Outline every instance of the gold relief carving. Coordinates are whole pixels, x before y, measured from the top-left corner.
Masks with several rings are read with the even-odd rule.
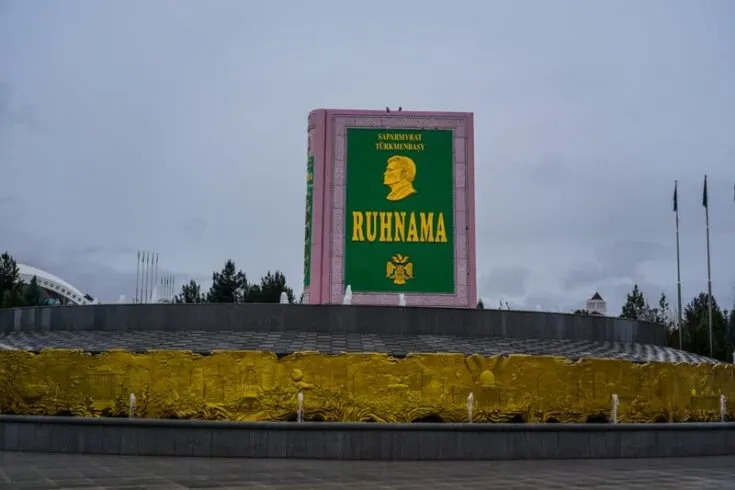
[[[107,372],[108,373],[100,372],[101,373],[92,374],[87,378],[88,390],[90,396],[95,400],[101,402],[112,402],[117,394],[116,386],[118,381],[113,373]]]
[[[210,403],[223,403],[226,398],[226,389],[225,382],[221,365],[212,365],[212,375],[207,378],[203,378],[203,390],[202,397],[205,402]]]
[[[410,260],[410,257],[399,254],[395,254],[386,264],[386,278],[390,280],[397,285],[405,285],[407,281],[413,279],[413,264]]]
[[[607,382],[607,378],[604,372],[594,372],[593,389],[593,398],[596,403],[605,403],[606,399],[608,393],[610,393],[610,388]]]
[[[486,357],[455,354],[414,354],[399,360],[384,354],[353,354],[327,355],[309,351],[279,358],[272,353],[227,351],[204,356],[183,352],[152,351],[141,355],[119,351],[93,355],[75,351],[49,350],[36,354],[23,351],[0,351],[0,411],[7,414],[101,416],[126,415],[129,393],[137,394],[136,416],[152,418],[182,418],[249,421],[294,420],[298,405],[298,393],[303,393],[306,420],[400,422],[420,420],[467,421],[466,397],[472,392],[476,401],[473,419],[477,422],[528,421],[581,422],[610,415],[612,393],[619,395],[619,421],[624,422],[719,420],[719,395],[735,400],[735,365],[637,364],[628,361],[591,359],[572,362],[562,358],[519,355]]]
[[[691,408],[695,410],[701,410],[710,411],[719,409],[720,403],[720,397],[711,395],[706,395],[702,396],[691,396]]]
[[[415,162],[410,157],[399,155],[391,156],[387,161],[387,166],[384,175],[384,184],[390,188],[390,192],[385,198],[390,201],[400,201],[418,192],[413,185],[417,171]]]

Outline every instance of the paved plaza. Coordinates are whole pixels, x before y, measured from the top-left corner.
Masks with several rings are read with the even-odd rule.
[[[735,489],[735,456],[679,459],[476,462],[363,462],[177,458],[17,453],[0,453],[0,489],[77,489],[86,488],[109,489],[180,489],[184,488],[325,489],[521,489]]]

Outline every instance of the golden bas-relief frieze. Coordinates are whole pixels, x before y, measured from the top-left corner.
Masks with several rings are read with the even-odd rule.
[[[117,351],[94,355],[77,351],[49,350],[36,354],[23,351],[0,351],[0,410],[5,414],[95,416],[127,416],[130,393],[136,394],[135,416],[151,418],[181,418],[248,421],[295,420],[299,393],[304,393],[304,420],[397,422],[428,421],[467,422],[467,397],[473,392],[473,422],[583,422],[603,419],[610,413],[612,393],[619,394],[618,420],[622,422],[718,420],[720,416],[720,394],[735,402],[735,365],[641,364],[616,360],[584,360],[572,362],[561,358],[519,355],[487,357],[452,354],[418,354],[399,359],[383,354],[342,354],[298,353],[280,358],[269,352],[217,352],[207,356],[178,351],[157,351],[139,354]],[[730,417],[734,403],[728,403]]]

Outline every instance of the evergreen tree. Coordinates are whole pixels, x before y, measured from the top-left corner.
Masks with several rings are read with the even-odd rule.
[[[666,295],[662,292],[659,301],[659,311],[662,316],[662,319],[667,322],[670,321],[669,315],[670,311],[670,306],[667,299]]]
[[[652,319],[651,321],[666,326],[667,346],[678,349],[680,347],[679,340],[679,330],[680,326],[676,320],[676,315],[672,310],[668,302],[666,295],[662,292],[659,300],[658,307],[651,309]],[[682,343],[683,341],[683,333],[682,335]],[[685,348],[683,344],[681,348]]]
[[[484,304],[481,298],[480,298],[477,303],[477,309],[480,310],[484,310]]]
[[[685,307],[683,317],[683,323],[684,347],[686,351],[705,356],[710,356],[709,345],[708,302],[709,297],[707,293],[702,292]],[[720,309],[714,297],[712,297],[712,330],[713,358],[728,362],[732,362],[732,350],[726,338],[727,322],[726,317]]]
[[[585,309],[578,309],[573,311],[573,314],[589,315],[589,311]]]
[[[5,307],[14,307],[23,305],[22,293],[23,285],[16,262],[10,254],[6,251],[0,257],[0,308]]]
[[[669,329],[674,328],[673,316],[666,295],[662,291],[657,307],[650,307],[648,304],[644,309],[645,313],[642,319],[665,326]]]
[[[293,303],[295,297],[292,289],[287,286],[285,275],[278,271],[272,273],[269,271],[262,277],[259,285],[251,285],[248,290],[247,302],[272,303],[276,303],[280,302],[280,297],[282,292],[286,292],[289,303]]]
[[[261,285],[254,283],[246,283],[243,285],[242,292],[243,302],[250,303],[257,303],[261,302]]]
[[[643,294],[635,284],[633,290],[628,294],[620,316],[622,318],[645,321],[664,325],[668,328],[673,328],[672,321],[672,313],[666,295],[662,292],[656,307],[647,302]]]
[[[201,303],[205,302],[204,296],[201,292],[201,288],[199,284],[192,278],[189,283],[182,285],[181,291],[179,295],[174,298],[174,302],[179,304],[188,303]]]
[[[43,292],[37,281],[37,277],[33,276],[29,284],[25,289],[23,296],[23,300],[24,306],[30,307],[35,306],[40,306],[43,302]]]
[[[735,354],[735,308],[732,310],[723,312],[725,319],[726,324],[724,337],[724,341],[725,347],[724,346],[725,353],[730,357],[726,357],[726,359],[735,361],[733,357]]]
[[[620,317],[634,320],[639,319],[644,314],[646,307],[646,303],[643,295],[636,284],[631,292],[627,295],[626,302],[623,307]]]
[[[228,259],[220,273],[214,272],[212,277],[213,283],[207,295],[207,301],[211,303],[235,303],[244,301],[244,291],[248,291],[246,278],[244,273],[237,270],[233,260]]]

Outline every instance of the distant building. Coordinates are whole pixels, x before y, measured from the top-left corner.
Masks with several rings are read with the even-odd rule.
[[[18,263],[19,275],[27,286],[35,276],[43,294],[43,303],[50,305],[58,304],[65,305],[87,305],[98,304],[99,302],[89,295],[83,293],[78,289],[67,282],[43,270],[24,264]]]
[[[606,316],[607,312],[607,303],[601,296],[598,292],[596,292],[591,298],[586,301],[586,310],[589,314]]]

